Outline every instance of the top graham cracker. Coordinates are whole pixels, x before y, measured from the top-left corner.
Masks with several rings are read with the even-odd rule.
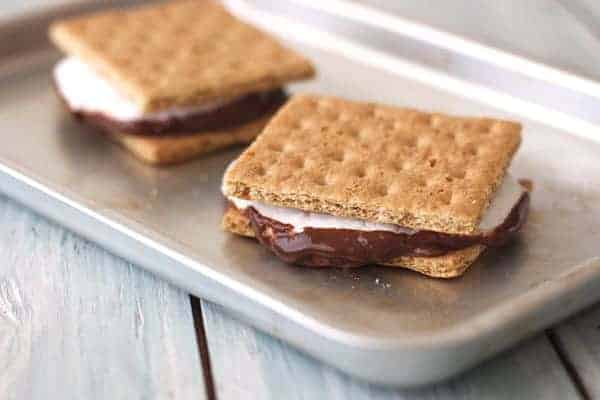
[[[474,233],[499,184],[521,140],[519,123],[487,118],[467,118],[312,95],[296,95],[280,110],[258,138],[228,169],[223,179],[223,191],[225,195],[320,213],[400,225],[415,229],[424,229],[452,233]]]
[[[268,35],[232,16],[221,6],[210,0],[180,0],[160,4],[122,10],[114,10],[56,22],[50,28],[50,36],[53,42],[66,53],[81,59],[107,78],[120,90],[138,104],[145,111],[155,111],[172,106],[197,104],[217,98],[238,96],[252,92],[278,88],[287,82],[310,77],[315,71],[308,60],[281,45]]]

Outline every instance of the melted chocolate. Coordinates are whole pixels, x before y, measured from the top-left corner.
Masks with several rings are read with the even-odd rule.
[[[530,200],[529,194],[525,191],[503,223],[493,230],[474,235],[454,234],[423,230],[415,230],[403,228],[401,233],[385,231],[365,231],[338,229],[307,228],[302,232],[293,232],[293,226],[265,217],[250,206],[244,212],[249,219],[253,230],[260,243],[272,251],[285,262],[312,267],[356,267],[369,264],[384,263],[401,256],[435,257],[478,244],[493,247],[503,246],[520,231],[527,218]]]
[[[270,91],[249,94],[233,102],[208,112],[202,111],[183,116],[173,116],[158,120],[142,119],[130,121],[120,121],[102,113],[77,110],[70,110],[76,118],[84,120],[106,132],[116,132],[137,135],[149,136],[166,135],[172,136],[205,131],[224,130],[248,123],[270,113],[274,112],[286,102],[288,97],[283,88]]]

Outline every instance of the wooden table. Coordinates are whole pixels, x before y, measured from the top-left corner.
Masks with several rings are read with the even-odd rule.
[[[600,398],[600,308],[596,307],[523,343],[512,350],[448,383],[417,390],[390,390],[358,382],[231,318],[221,307],[196,299],[87,241],[53,224],[6,198],[0,196],[0,399],[255,399],[488,399],[549,399]],[[582,42],[573,42],[569,50],[572,55],[598,46],[594,33],[587,30],[590,15],[579,18],[555,1],[534,0],[542,12],[569,23],[561,32],[567,39],[579,32]],[[433,3],[415,0],[403,3],[401,12],[434,22],[443,14]],[[2,0],[0,12],[41,1]],[[498,18],[509,18],[508,5],[524,4],[516,0],[506,0],[502,10],[494,9]],[[489,15],[495,2],[480,2],[476,13]],[[431,3],[431,13],[418,4]],[[465,26],[451,22],[447,29]],[[585,7],[585,0],[574,5],[568,7]],[[544,20],[539,14],[535,14],[537,23]],[[468,0],[451,3],[456,7]],[[600,57],[597,52],[587,58]]]

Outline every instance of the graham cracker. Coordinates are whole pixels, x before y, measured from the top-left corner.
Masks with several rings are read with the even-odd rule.
[[[219,98],[239,96],[252,92],[264,91],[280,87],[287,82],[310,77],[315,73],[311,63],[295,52],[280,45],[277,41],[261,31],[235,18],[221,6],[211,0],[180,0],[128,9],[108,11],[56,22],[50,28],[50,39],[63,51],[81,59],[106,77],[145,111],[154,111],[173,106],[197,104]]]
[[[487,247],[480,245],[475,245],[467,248],[448,253],[442,256],[434,257],[425,257],[405,256],[395,259],[388,263],[382,264],[386,266],[407,268],[431,277],[442,278],[453,278],[463,275],[466,271]]]
[[[228,168],[223,180],[224,195],[331,215],[399,225],[415,229],[468,234],[477,232],[479,223],[520,143],[521,124],[497,119],[460,117],[314,95],[296,95],[274,117],[257,140]]]
[[[434,257],[422,257],[406,256],[395,259],[388,263],[385,263],[386,266],[407,268],[428,276],[439,278],[452,278],[462,275],[481,253],[485,248],[484,246],[476,245],[464,249],[452,252],[442,256]],[[229,207],[224,214],[222,221],[222,227],[225,231],[252,238],[256,237],[250,225],[250,221],[244,214],[234,207]]]
[[[221,131],[205,131],[191,134],[177,135],[154,136],[150,135],[146,136],[118,133],[109,134],[111,138],[144,162],[155,165],[165,165],[181,163],[203,154],[235,145],[250,143],[261,131],[267,123],[271,115],[267,115],[243,125]]]

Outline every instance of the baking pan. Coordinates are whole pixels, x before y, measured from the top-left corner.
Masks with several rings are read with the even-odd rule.
[[[584,307],[600,299],[600,209],[600,142],[581,130],[560,130],[552,122],[552,111],[541,106],[533,118],[526,108],[509,112],[487,105],[502,94],[473,90],[476,86],[357,41],[346,35],[325,32],[329,14],[314,9],[309,20],[296,13],[293,19],[269,10],[267,4],[239,1],[227,3],[241,16],[270,31],[315,61],[319,77],[312,82],[293,86],[291,91],[309,91],[460,114],[481,114],[516,119],[524,123],[524,141],[511,169],[514,176],[534,180],[531,217],[519,241],[499,252],[489,251],[462,278],[451,280],[430,279],[406,270],[371,267],[356,270],[299,268],[281,263],[253,241],[223,233],[219,228],[224,203],[220,193],[220,179],[227,164],[241,149],[218,153],[181,166],[162,168],[148,167],[66,116],[51,89],[50,70],[59,56],[45,40],[46,24],[54,18],[91,6],[74,4],[16,20],[4,21],[0,33],[0,191],[154,273],[199,296],[224,306],[243,320],[348,373],[371,382],[403,386],[425,384],[448,378]],[[348,22],[347,32],[369,28],[354,22]],[[323,23],[319,31],[309,24],[317,19]]]
[[[454,87],[453,78],[469,82],[471,89],[461,94],[473,97],[479,101],[517,113],[527,112],[529,118],[570,130],[576,127],[581,132],[595,132],[600,121],[600,115],[597,111],[600,106],[600,82],[514,54],[410,20],[396,14],[386,13],[370,4],[379,4],[379,7],[391,8],[376,0],[330,0],[326,1],[294,0],[275,2],[268,0],[230,1],[239,9],[250,4],[255,10],[267,10],[272,14],[284,16],[290,19],[308,21],[313,29],[317,28],[349,39],[353,42],[443,72],[446,76],[446,81],[435,82],[437,86]],[[425,80],[431,84],[432,76],[424,76]]]

